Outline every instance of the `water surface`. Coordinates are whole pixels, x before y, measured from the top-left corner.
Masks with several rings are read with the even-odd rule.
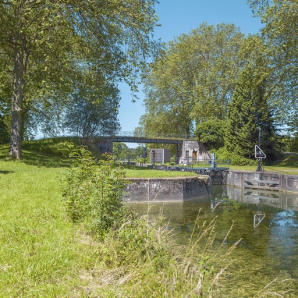
[[[273,279],[277,276],[288,278],[298,279],[298,194],[289,194],[272,191],[249,190],[230,187],[228,186],[213,187],[211,196],[200,198],[192,202],[150,203],[130,203],[131,207],[141,214],[146,214],[150,206],[150,217],[158,216],[162,208],[163,215],[170,221],[170,227],[174,229],[176,240],[183,243],[187,241],[192,231],[195,220],[199,212],[201,222],[211,220],[216,216],[216,241],[221,244],[224,240],[226,246],[234,244],[237,240],[242,239],[237,248],[233,253],[233,257],[236,261],[233,268],[235,274],[231,281],[231,286],[247,287],[248,293],[255,288],[264,286],[265,282]],[[225,236],[233,224],[233,230],[225,240]],[[298,297],[298,287],[295,293],[292,297]]]

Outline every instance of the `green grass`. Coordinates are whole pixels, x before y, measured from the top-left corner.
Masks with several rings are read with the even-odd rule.
[[[80,243],[77,238],[77,231],[73,224],[66,218],[65,205],[61,198],[59,186],[59,179],[65,172],[64,168],[39,167],[16,161],[6,161],[0,160],[0,239],[0,289],[1,297],[62,297],[74,289],[74,284],[78,279],[79,271],[86,265],[81,253],[89,249]]]
[[[211,250],[213,240],[214,222],[207,224],[206,229],[199,232],[196,237],[202,238],[202,249],[194,248],[198,239],[190,239],[187,247],[179,247],[174,243],[167,227],[161,227],[157,222],[149,222],[147,218],[125,223],[119,230],[111,232],[104,242],[97,242],[85,232],[83,225],[73,223],[67,216],[65,203],[61,195],[60,180],[69,169],[70,162],[59,157],[25,150],[21,161],[14,161],[7,158],[8,146],[0,146],[0,297],[141,297],[198,297],[201,293],[205,293],[203,297],[208,297],[211,289],[215,297],[220,297],[221,288],[217,286],[218,282],[224,282],[225,276],[221,270],[232,260],[225,248],[218,250]],[[140,176],[142,171],[130,167],[126,172]],[[155,171],[147,170],[151,178]],[[160,171],[168,175],[172,172]],[[196,250],[200,255],[195,255]]]
[[[61,196],[60,185],[60,179],[68,170],[68,163],[59,162],[57,157],[31,153],[30,159],[26,159],[29,152],[24,154],[24,159],[20,161],[13,161],[5,157],[8,151],[8,146],[1,146],[0,155],[0,291],[0,297],[122,297],[145,297],[149,286],[156,294],[150,297],[157,297],[160,290],[164,293],[170,290],[181,294],[186,291],[190,291],[194,281],[200,279],[200,273],[197,269],[196,275],[191,278],[188,287],[176,289],[170,283],[165,284],[163,279],[168,275],[175,275],[182,265],[177,263],[171,252],[168,242],[161,242],[160,228],[149,228],[147,220],[142,220],[135,225],[136,233],[129,225],[123,230],[122,239],[114,233],[106,239],[104,243],[97,242],[87,235],[83,225],[73,223],[68,217],[66,211],[66,205]],[[157,269],[161,266],[167,266],[170,262],[172,267]],[[151,235],[148,243],[148,228]],[[181,276],[180,285],[183,279],[188,276]],[[157,242],[155,233],[159,233]],[[189,267],[189,263],[182,264]]]
[[[169,171],[157,170],[139,167],[133,166],[125,166],[126,173],[126,177],[131,178],[152,178],[173,177],[180,177],[199,176],[195,173],[190,172],[174,171]]]
[[[267,164],[264,162],[262,162],[262,167],[264,168],[265,172],[275,172],[281,174],[298,175],[298,156],[294,155],[284,155],[282,159],[271,164]],[[233,164],[230,166],[230,170],[251,171],[256,171],[257,165],[252,166],[246,165],[248,166],[244,166],[234,165]]]

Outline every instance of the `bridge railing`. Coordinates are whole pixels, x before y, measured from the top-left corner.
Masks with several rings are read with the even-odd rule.
[[[115,132],[112,134],[103,134],[105,133],[100,134],[100,137],[120,137],[124,136],[128,137],[145,138],[161,138],[188,139],[196,139],[196,136],[192,135],[181,134],[171,133],[160,134],[156,133],[152,134],[144,133],[136,133],[133,131],[117,131],[119,132]]]

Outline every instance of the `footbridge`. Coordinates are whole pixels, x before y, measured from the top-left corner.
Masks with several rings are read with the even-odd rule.
[[[113,136],[113,142],[135,143],[154,143],[171,144],[175,144],[179,145],[180,143],[182,146],[183,142],[183,139],[167,138],[162,138],[144,137],[125,136]]]
[[[158,135],[150,136],[139,133],[137,134],[133,132],[119,132],[112,135],[104,135],[98,136],[94,138],[93,147],[97,150],[102,153],[113,153],[113,142],[134,143],[142,144],[146,143],[157,144],[172,144],[177,146],[177,158],[180,163],[188,163],[194,161],[202,160],[211,159],[210,153],[203,143],[198,142],[194,136],[188,136],[184,135],[184,137],[176,134],[172,134],[164,136]]]

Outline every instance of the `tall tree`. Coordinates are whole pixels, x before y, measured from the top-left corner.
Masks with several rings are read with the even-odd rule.
[[[46,0],[35,1],[21,0],[0,0],[0,52],[10,63],[7,67],[7,72],[12,71],[11,135],[10,155],[17,158],[21,158],[21,137],[22,115],[24,108],[24,103],[28,90],[27,82],[32,81],[38,89],[49,89],[53,91],[56,86],[65,88],[72,84],[64,79],[69,77],[69,73],[81,69],[90,69],[95,73],[100,72],[104,77],[111,76],[115,78],[128,80],[134,90],[136,86],[134,82],[136,74],[143,66],[149,54],[151,54],[156,44],[150,40],[149,35],[156,23],[154,8],[155,0],[109,0],[105,1],[71,0],[66,1]]]
[[[79,136],[87,140],[89,140],[97,135],[112,135],[119,130],[120,126],[117,118],[119,105],[119,90],[111,85],[104,86],[105,92],[98,93],[99,90],[88,89],[84,86],[78,86],[72,95],[72,99],[68,103],[63,128],[67,130],[71,133]]]
[[[231,98],[233,89],[243,62],[238,57],[239,51],[243,42],[243,34],[232,24],[220,24],[215,27],[204,23],[197,29],[193,30],[188,34],[183,34],[169,44],[157,59],[152,63],[150,72],[146,80],[145,89],[146,97],[145,101],[146,113],[142,117],[140,123],[144,130],[153,133],[175,133],[181,136],[192,134],[195,124],[212,118],[219,119],[225,119],[227,111],[227,105]]]
[[[298,131],[298,126],[296,121],[298,106],[298,54],[297,50],[298,46],[298,2],[295,0],[271,0],[249,0],[251,6],[256,15],[260,16],[264,26],[261,31],[263,39],[267,48],[267,54],[271,59],[270,66],[272,70],[270,79],[274,82],[274,96],[271,101],[275,104],[278,115],[283,124],[288,124],[292,129],[292,131]]]
[[[276,134],[272,112],[269,105],[266,81],[266,79],[261,78],[259,70],[254,67],[256,65],[248,64],[245,68],[240,76],[236,86],[232,100],[229,106],[229,114],[225,137],[225,145],[230,152],[234,152],[247,158],[253,158],[254,154],[254,146],[258,144],[258,132],[257,127],[261,128],[262,134],[262,148],[266,153],[269,160],[274,160],[274,145]]]

